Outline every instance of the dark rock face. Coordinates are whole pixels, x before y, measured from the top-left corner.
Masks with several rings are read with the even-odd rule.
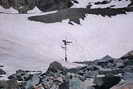
[[[79,3],[75,0],[0,0],[0,5],[5,8],[7,9],[11,7],[12,7],[17,10],[19,10],[17,11],[21,14],[25,14],[30,10],[32,10],[36,5],[41,11],[46,12],[51,11],[64,9],[69,8],[74,4],[72,3]]]
[[[96,2],[95,5],[103,4],[107,4],[111,2],[113,0],[109,0],[111,1],[108,1]]]
[[[51,73],[51,72],[55,73],[60,72],[65,73],[66,69],[59,63],[55,61],[56,62],[53,62],[50,64],[48,69],[46,73]]]
[[[8,9],[11,7],[12,7],[17,10],[20,14],[26,14],[28,11],[33,9],[36,5],[36,0],[1,0],[0,3],[0,4],[3,8]]]
[[[36,5],[36,1],[34,0],[12,0],[11,3],[12,3],[12,7],[17,10],[19,10],[17,11],[21,14],[26,14],[27,12],[28,11],[33,9]]]
[[[96,64],[104,68],[109,68],[115,66],[113,64],[114,60],[111,56],[107,55],[101,59],[95,61]]]
[[[127,6],[129,7],[133,7],[133,0],[130,0],[131,3]]]
[[[133,61],[133,51],[131,51],[125,54],[125,55],[120,58],[122,59],[132,59]]]
[[[72,6],[73,5],[71,1],[72,0],[38,0],[37,2],[37,6],[40,10],[44,12],[58,10],[68,8]]]
[[[2,69],[0,69],[0,75],[5,75],[7,73]]]
[[[37,21],[47,23],[51,23],[60,22],[65,19],[69,19],[70,20],[69,23],[72,24],[71,22],[76,22],[74,23],[80,24],[80,19],[79,21],[80,18],[83,19],[85,18],[85,9],[81,8],[67,8],[69,9],[60,10],[59,12],[51,14],[44,15],[38,16],[32,16],[28,18],[29,20],[33,21]]]
[[[36,21],[46,23],[50,23],[61,22],[62,20],[69,19],[69,22],[68,23],[73,25],[72,21],[73,22],[77,24],[80,24],[80,19],[83,19],[83,21],[86,16],[84,15],[89,14],[100,15],[104,17],[107,16],[111,17],[114,16],[121,14],[126,14],[126,12],[131,12],[133,11],[133,7],[123,8],[113,8],[107,7],[109,8],[96,8],[92,9],[88,8],[70,8],[58,11],[58,12],[50,14],[37,16],[32,16],[28,18],[28,19],[32,21]]]
[[[8,9],[11,7],[11,1],[9,0],[1,0],[0,3],[0,4],[3,8]]]

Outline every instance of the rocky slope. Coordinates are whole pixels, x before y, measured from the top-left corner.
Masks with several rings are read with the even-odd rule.
[[[94,61],[89,62],[91,61],[85,62],[81,64],[83,64],[85,63],[85,66],[81,67],[74,68],[68,69],[64,67],[59,63],[55,61],[50,64],[48,70],[44,73],[43,73],[40,71],[31,71],[17,70],[15,74],[8,76],[9,80],[5,81],[1,80],[0,83],[0,87],[6,89],[49,89],[125,89],[123,88],[118,88],[121,86],[130,88],[131,86],[132,88],[133,78],[133,58],[132,60],[133,55],[133,51],[131,51],[129,52],[120,58],[113,58],[107,55],[101,59],[98,59]],[[80,63],[82,62],[78,62],[76,63]]]
[[[73,1],[71,0],[1,0],[0,3],[0,4],[3,8],[10,9],[8,8],[12,7],[17,10],[20,14],[25,14],[30,10],[34,9],[36,7],[40,9],[40,10],[44,12],[58,10],[68,8],[72,6],[73,5]]]
[[[32,16],[28,18],[29,20],[34,21],[46,23],[50,23],[61,22],[64,20],[68,19],[70,24],[72,24],[72,22],[77,23],[75,24],[80,24],[80,19],[84,20],[87,14],[91,14],[105,16],[103,17],[108,16],[110,17],[122,14],[126,14],[128,12],[133,12],[133,7],[127,7],[125,8],[92,8],[94,9],[86,8],[72,8],[61,10],[55,13],[44,15]]]

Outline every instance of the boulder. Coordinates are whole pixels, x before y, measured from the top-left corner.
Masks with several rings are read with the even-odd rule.
[[[44,12],[58,10],[68,8],[72,6],[72,4],[71,0],[37,0],[37,6],[40,10]]]
[[[11,3],[10,0],[1,0],[0,3],[0,4],[3,8],[8,9],[11,7]]]
[[[7,73],[2,69],[0,69],[0,75],[5,75]]]
[[[36,5],[36,0],[12,0],[11,3],[12,3],[12,7],[17,10],[19,10],[17,11],[21,14],[25,14],[30,10],[32,10]]]
[[[61,73],[65,73],[66,71],[65,67],[62,66],[59,62],[56,61],[52,62],[49,66],[49,67],[46,73],[47,74],[52,73],[56,73],[60,72]]]

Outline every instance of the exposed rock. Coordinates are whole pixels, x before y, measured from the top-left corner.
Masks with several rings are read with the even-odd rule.
[[[123,75],[123,79],[126,81],[133,81],[133,72],[125,72]]]
[[[123,83],[121,85],[121,83],[116,85],[111,88],[112,89],[133,89],[133,82],[127,82]]]
[[[59,12],[51,14],[36,16],[32,16],[28,18],[29,20],[34,21],[42,22],[47,23],[51,23],[60,22],[65,19],[69,19],[69,23],[74,22],[78,24],[80,24],[80,19],[79,21],[80,18],[83,19],[85,18],[85,9],[81,8],[67,8],[69,9],[60,10]]]
[[[121,77],[115,76],[107,76],[103,77],[96,77],[95,81],[94,81],[96,85],[95,88],[98,89],[108,89],[115,85],[119,83],[121,79],[119,78]]]
[[[36,0],[11,0],[12,7],[17,10],[19,10],[17,11],[21,14],[26,14],[28,11],[33,9],[36,5]]]
[[[100,59],[95,61],[96,64],[104,68],[110,68],[114,66],[114,62],[113,64],[114,60],[114,58],[110,57],[112,56],[107,55],[106,56]]]
[[[34,86],[38,85],[40,83],[40,79],[39,75],[41,74],[36,74],[32,75],[29,79],[30,80],[27,80],[26,84],[25,82],[25,89],[30,89]]]
[[[44,12],[58,10],[68,8],[72,6],[73,4],[71,0],[38,0],[37,2],[37,6],[40,10]]]
[[[111,17],[114,16],[121,14],[126,14],[126,12],[131,12],[133,11],[133,7],[123,8],[111,8],[107,7],[109,8],[96,8],[92,9],[88,8],[70,8],[61,10],[55,13],[43,15],[37,16],[32,16],[28,18],[28,19],[32,21],[36,21],[46,23],[50,23],[61,22],[62,20],[69,19],[69,22],[68,23],[72,25],[73,25],[72,21],[73,22],[77,24],[80,24],[80,19],[83,19],[83,21],[86,16],[86,14],[92,14],[104,16],[104,17],[107,16]]]
[[[124,68],[125,66],[125,65],[124,61],[120,59],[116,59],[115,61],[114,59],[114,64],[116,68]]]
[[[52,62],[49,66],[48,70],[47,70],[46,74],[53,73],[61,72],[64,73],[66,72],[65,66],[64,68],[59,62],[53,61],[55,62]]]
[[[9,0],[0,0],[0,4],[3,8],[8,9],[11,7],[11,1]]]
[[[0,75],[5,75],[7,73],[2,69],[0,69]]]
[[[60,86],[59,84],[59,89],[69,89],[69,82],[68,81],[64,81]]]
[[[130,0],[131,3],[127,6],[129,7],[133,7],[133,0]]]
[[[124,87],[128,89],[132,89],[130,83],[133,83],[133,65],[131,64],[129,64],[131,59],[124,59],[124,60],[120,58],[116,59],[117,58],[113,58],[107,55],[107,56],[104,57],[98,60],[93,61],[89,62],[85,62],[85,63],[89,63],[84,66],[70,69],[67,69],[60,64],[60,63],[55,61],[50,64],[48,69],[47,72],[43,73],[39,72],[30,73],[32,72],[30,71],[19,70],[14,74],[9,77],[9,80],[13,80],[14,81],[9,83],[6,81],[0,81],[0,88],[7,86],[10,86],[8,85],[12,84],[13,89],[111,89],[124,89],[123,85]],[[19,84],[15,82],[17,81],[21,82],[19,86],[17,85]],[[121,84],[120,81],[124,81],[124,85]],[[5,88],[7,89],[11,89],[11,85],[10,88]],[[103,67],[104,62],[107,65],[104,65]],[[18,87],[20,88],[15,88]],[[101,64],[102,62],[103,64]],[[126,82],[128,83],[125,83]]]
[[[0,67],[5,67],[2,65],[0,65]]]
[[[124,72],[132,72],[133,74],[133,66],[129,65],[127,66],[126,66],[123,68],[122,68]]]
[[[122,59],[133,59],[133,51],[131,51],[125,54],[125,55],[120,58]]]
[[[95,2],[95,5],[103,4],[107,4],[111,2],[113,0],[106,1],[108,0],[105,0],[101,2],[97,1],[99,2]]]
[[[19,86],[16,80],[10,80],[4,81],[6,80],[1,80],[0,83],[0,89],[18,89],[19,87]]]

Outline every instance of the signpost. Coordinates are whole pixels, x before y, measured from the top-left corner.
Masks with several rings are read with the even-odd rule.
[[[62,41],[64,45],[62,48],[65,50],[65,58],[64,58],[66,62],[68,60],[67,55],[67,46],[71,44],[72,42],[65,39],[66,40],[62,40]]]

